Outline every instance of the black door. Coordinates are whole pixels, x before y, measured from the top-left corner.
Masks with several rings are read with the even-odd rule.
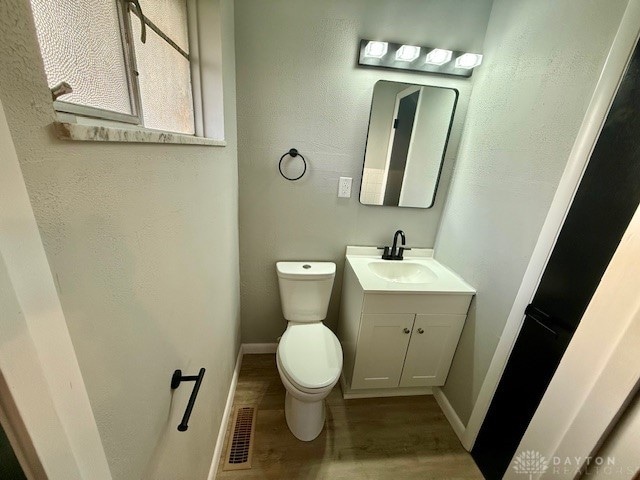
[[[531,305],[527,309],[524,323],[471,453],[485,477],[489,479],[502,478],[553,375],[580,320],[640,201],[640,51],[637,46],[615,99],[557,241]]]
[[[27,480],[11,446],[1,425],[0,428],[0,479],[15,480]]]
[[[390,158],[384,201],[384,205],[399,205],[399,202],[413,128],[416,114],[420,91],[418,90],[400,99],[398,107],[397,117],[394,121],[394,127],[395,131]]]

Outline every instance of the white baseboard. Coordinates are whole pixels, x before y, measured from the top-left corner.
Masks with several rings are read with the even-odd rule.
[[[207,480],[215,480],[224,444],[228,424],[232,411],[234,398],[240,372],[243,356],[246,354],[265,354],[276,353],[278,343],[249,343],[247,344],[241,344],[238,354],[231,382],[223,415],[221,422],[211,465]]]
[[[278,343],[242,343],[242,354],[268,354],[275,353],[277,349]]]
[[[471,450],[473,443],[469,444],[465,426],[460,419],[440,387],[433,387],[433,393],[434,397],[453,429],[463,446],[467,451]]]
[[[238,354],[228,394],[224,412],[221,421],[218,435],[210,469],[208,476],[208,480],[215,480],[223,448],[229,419],[232,412],[234,398],[240,372],[243,354],[243,345],[241,345]]]

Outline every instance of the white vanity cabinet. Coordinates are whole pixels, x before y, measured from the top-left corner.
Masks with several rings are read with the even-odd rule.
[[[403,370],[408,345],[410,338],[409,333],[413,329],[414,315],[408,314],[363,314],[361,318],[360,334],[357,341],[351,388],[377,388],[398,387]]]
[[[351,388],[426,387],[443,385],[445,380],[467,315],[443,314],[362,314],[360,331],[354,365]]]
[[[441,291],[432,286],[430,291],[406,291],[395,285],[396,290],[378,288],[365,289],[366,281],[361,282],[354,268],[355,262],[350,262],[348,255],[345,268],[338,334],[344,354],[342,386],[345,397],[429,393],[432,387],[444,385],[466,318],[470,303],[475,292],[466,284],[454,291]]]
[[[422,314],[416,316],[409,346],[407,352],[400,382],[400,387],[440,386],[444,385],[467,315],[435,314]]]

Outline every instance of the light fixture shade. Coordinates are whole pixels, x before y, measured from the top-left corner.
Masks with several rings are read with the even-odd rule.
[[[433,65],[439,65],[437,66],[443,65],[451,60],[453,52],[449,50],[443,49],[435,48],[427,54],[425,63]]]
[[[429,74],[448,75],[467,78],[472,77],[474,70],[473,66],[479,65],[483,59],[481,54],[469,54],[463,51],[457,50],[452,51],[431,46],[419,46],[406,44],[365,39],[360,39],[359,44],[358,65],[365,67],[383,68]]]
[[[396,51],[395,60],[400,61],[411,62],[418,58],[420,54],[420,47],[416,46],[408,45],[403,45]]]
[[[456,68],[470,69],[474,68],[478,66],[482,63],[483,55],[470,53],[466,53],[456,58],[455,64]]]
[[[387,53],[388,47],[388,43],[386,42],[373,41],[369,41],[365,48],[364,56],[372,58],[381,58]]]

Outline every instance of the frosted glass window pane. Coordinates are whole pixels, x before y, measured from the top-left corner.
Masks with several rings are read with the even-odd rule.
[[[146,43],[142,44],[140,40],[140,22],[137,16],[131,14],[131,21],[135,45],[137,67],[141,95],[142,109],[145,127],[155,129],[190,134],[194,133],[194,122],[192,92],[189,61],[179,53],[152,30],[148,27]],[[148,15],[143,6],[143,12]]]
[[[31,0],[34,18],[48,82],[50,87],[64,81],[71,85],[74,92],[59,98],[64,101],[128,114],[132,113],[116,4],[116,0]]]
[[[188,41],[187,4],[185,0],[139,0],[144,15],[151,21],[166,35],[188,54]]]

